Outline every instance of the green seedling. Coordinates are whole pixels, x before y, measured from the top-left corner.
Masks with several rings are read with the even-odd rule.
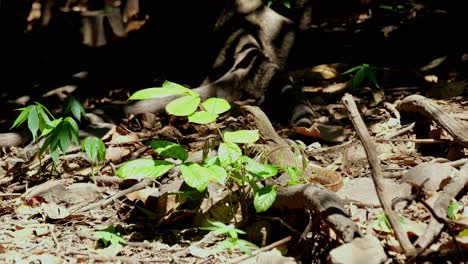
[[[19,108],[20,113],[12,125],[11,129],[16,128],[20,126],[27,121],[28,128],[32,136],[34,141],[38,138],[38,132],[41,132],[40,137],[48,134],[57,125],[50,121],[55,119],[48,109],[40,103],[36,102],[36,103],[23,108]]]
[[[73,140],[78,145],[78,126],[75,120],[70,117],[55,119],[48,109],[41,104],[36,102],[36,103],[23,108],[20,108],[21,112],[14,122],[11,128],[17,128],[27,121],[29,131],[30,131],[34,141],[40,138],[45,138],[44,144],[42,146],[39,151],[39,155],[42,155],[48,149],[53,161],[55,165],[58,160],[59,152],[65,153]]]
[[[354,73],[352,81],[352,87],[353,89],[357,89],[361,87],[367,79],[372,85],[373,85],[380,90],[380,86],[376,79],[378,68],[365,63],[358,66],[352,68],[344,72],[343,75]]]
[[[89,159],[90,159],[92,167],[91,168],[91,173],[94,178],[94,167],[105,160],[106,147],[103,141],[99,138],[91,136],[87,136],[82,142],[82,146],[81,144],[82,149],[86,154]]]
[[[239,248],[243,252],[248,255],[252,255],[252,252],[250,248],[258,248],[256,245],[246,240],[239,239],[239,234],[246,234],[244,231],[236,228],[232,224],[228,225],[220,222],[214,222],[208,221],[213,226],[207,227],[202,227],[199,229],[212,231],[216,236],[225,235],[226,239],[219,244],[215,251],[217,253],[226,249],[232,251],[236,248]]]
[[[385,70],[365,63],[358,66],[351,68],[342,74],[350,74],[354,73],[352,81],[352,90],[356,90],[362,87],[367,81],[373,86],[372,93],[375,105],[383,100],[384,92],[383,88],[379,84],[377,80],[377,72],[381,70]]]
[[[78,126],[76,122],[73,118],[69,117],[61,118],[54,121],[57,121],[51,132],[47,135],[46,139],[39,152],[39,155],[41,155],[48,149],[54,163],[55,165],[58,160],[59,152],[65,153],[70,146],[72,141],[78,145],[79,143],[79,137],[78,133],[79,131]]]
[[[150,144],[154,151],[160,156],[162,160],[140,159],[130,161],[117,170],[116,175],[123,178],[138,178],[145,177],[156,178],[162,176],[174,167],[178,167],[186,184],[200,192],[204,192],[210,182],[217,182],[224,185],[231,184],[237,185],[241,193],[241,201],[245,198],[251,189],[255,194],[253,204],[257,212],[263,212],[270,208],[276,197],[276,187],[258,187],[256,181],[265,179],[276,175],[279,170],[278,166],[262,164],[242,153],[245,145],[255,143],[260,137],[257,130],[243,130],[222,133],[215,121],[219,116],[232,108],[226,100],[219,98],[211,98],[202,102],[199,94],[190,89],[175,83],[167,81],[160,87],[143,89],[130,96],[129,100],[141,100],[179,95],[180,96],[167,104],[166,111],[170,114],[176,116],[187,117],[189,122],[200,124],[214,123],[222,140],[218,145],[218,156],[207,156],[209,149],[217,146],[211,140],[204,149],[204,161],[201,163],[187,162],[188,152],[179,144],[163,140],[153,140]]]

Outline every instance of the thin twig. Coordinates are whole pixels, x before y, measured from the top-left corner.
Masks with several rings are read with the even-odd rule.
[[[379,199],[393,229],[396,237],[400,243],[403,249],[408,256],[412,256],[416,253],[416,249],[411,243],[405,232],[404,232],[396,214],[392,209],[391,204],[391,199],[385,189],[383,178],[375,146],[371,141],[369,133],[355,103],[355,102],[351,94],[345,94],[342,99],[343,104],[345,105],[349,113],[352,122],[357,132],[366,152],[372,174],[373,180]]]
[[[406,133],[413,129],[415,125],[415,122],[414,122],[409,125],[393,133],[390,133],[383,137],[384,140],[389,140],[393,138]]]
[[[72,213],[81,213],[89,210],[94,208],[104,206],[111,203],[115,200],[120,198],[128,194],[139,190],[144,188],[152,183],[154,181],[151,179],[146,178],[134,185],[129,188],[122,190],[110,197],[105,200],[102,200],[98,202],[90,204],[84,207],[76,209],[75,211],[72,211]]]
[[[227,262],[230,263],[238,263],[247,259],[254,257],[263,252],[272,249],[288,242],[291,240],[291,236],[289,236],[287,237],[282,239],[269,245],[256,250],[252,252],[252,255],[244,255],[240,257],[234,259],[230,261]]]

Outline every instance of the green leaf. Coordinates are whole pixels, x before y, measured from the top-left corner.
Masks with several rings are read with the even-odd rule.
[[[269,208],[271,207],[274,202],[276,198],[276,191],[272,186],[268,186],[257,190],[255,194],[254,201],[254,206],[256,210],[256,212],[264,212]]]
[[[236,245],[241,251],[250,256],[252,256],[252,252],[247,246],[247,245],[251,246],[250,245],[248,241],[242,239],[238,239],[236,242]]]
[[[283,0],[283,4],[286,8],[290,9],[291,7],[290,1],[288,0]]]
[[[191,187],[196,189],[200,192],[204,191],[208,185],[210,181],[210,176],[211,172],[206,168],[203,167],[196,163],[185,163],[180,166],[182,174],[182,176],[184,179],[185,183]]]
[[[196,95],[192,95],[188,96],[184,96],[176,99],[167,104],[166,109],[168,113],[177,116],[188,116],[195,112],[195,111],[198,107],[200,102],[200,98]]]
[[[300,184],[299,177],[303,177],[303,175],[302,171],[298,168],[294,166],[287,166],[286,168],[286,172],[287,172],[290,179],[290,180],[288,183],[288,185],[295,185]]]
[[[228,165],[233,163],[242,156],[242,152],[238,145],[234,143],[230,142],[223,142],[225,143],[220,143],[218,150],[218,156],[221,166],[225,167]]]
[[[205,167],[209,172],[209,174],[210,180],[218,182],[222,184],[224,183],[227,177],[227,173],[225,169],[217,165],[212,165]]]
[[[176,90],[185,91],[187,95],[198,95],[198,94],[189,88],[183,86],[179,84],[165,80],[162,86],[165,88],[170,88],[168,89]]]
[[[18,127],[26,121],[32,108],[35,107],[32,105],[30,105],[24,108],[17,109],[17,110],[21,110],[20,114],[18,116],[14,122],[11,128],[9,129],[12,129]]]
[[[236,247],[236,243],[230,240],[224,240],[216,247],[215,252],[216,253],[220,252],[226,249],[228,249],[232,250]]]
[[[174,164],[166,161],[161,160],[141,159],[136,159],[126,163],[116,171],[116,175],[124,179],[156,178],[163,175],[175,166]]]
[[[88,157],[91,161],[93,163],[101,162],[105,160],[105,156],[106,148],[104,142],[99,138],[92,136],[88,136],[83,140],[82,144],[82,148],[85,152]]]
[[[188,117],[188,121],[193,123],[200,124],[207,124],[215,121],[218,116],[217,114],[211,113],[204,111],[199,111],[195,112]]]
[[[468,237],[468,229],[463,229],[465,230],[460,231],[458,235],[461,237]]]
[[[223,113],[227,111],[231,108],[230,104],[224,99],[220,98],[209,98],[201,104],[205,111],[215,114],[219,114]]]
[[[55,165],[58,161],[59,155],[59,151],[58,147],[55,146],[55,147],[49,149],[50,153],[49,153]]]
[[[39,119],[37,109],[38,108],[37,106],[33,106],[30,111],[28,117],[28,127],[33,137],[33,141],[36,140],[37,132],[39,129]]]
[[[150,143],[151,147],[159,154],[162,156],[167,157],[178,159],[185,161],[188,157],[188,152],[180,145],[176,143],[164,140],[160,140],[158,139],[156,140],[152,140]]]
[[[259,135],[258,130],[237,130],[239,131],[229,132],[225,132],[224,135],[224,139],[226,142],[241,143],[252,143],[256,142],[259,138]]]
[[[71,114],[73,116],[79,121],[81,120],[81,116],[85,117],[86,119],[86,112],[83,106],[77,98],[73,96],[68,96],[70,97],[67,97],[64,103],[65,105],[64,110],[64,114],[67,115]]]
[[[366,78],[366,72],[367,72],[366,68],[361,68],[354,76],[352,80],[352,85],[353,89],[356,89],[360,87],[363,83],[365,78]]]
[[[205,166],[216,165],[216,164],[220,164],[219,161],[218,156],[210,156],[206,158],[203,163],[204,163]]]
[[[51,121],[49,126],[44,127],[41,133],[41,137],[43,137],[47,135],[53,131],[54,129],[55,128],[61,123],[63,119],[61,118],[57,119],[56,119],[52,121]]]
[[[96,231],[94,234],[98,239],[102,241],[105,247],[106,247],[110,244],[121,244],[125,245],[127,244],[126,240],[121,237],[121,235],[116,232],[115,227],[112,225],[110,226],[104,230],[100,231]]]
[[[60,137],[58,131],[60,130],[55,128],[62,126],[63,126],[63,122],[62,118],[57,120],[53,120],[56,121],[56,125],[51,131],[49,135],[46,139],[44,143],[39,152],[39,155],[41,155],[47,150],[45,149],[49,148],[51,153],[53,151],[58,151],[60,141]]]
[[[348,70],[341,74],[344,75],[349,74],[356,71],[360,70],[362,67],[361,65],[357,66],[356,66]]]
[[[167,81],[163,82],[163,87],[152,88],[148,88],[140,90],[135,93],[129,97],[129,100],[142,100],[156,98],[162,98],[167,97],[173,95],[192,95],[197,94],[190,89],[178,84]]]
[[[44,131],[46,130],[54,127],[54,124],[50,119],[48,115],[44,109],[40,108],[38,109],[39,125],[39,129],[41,132],[41,136],[44,135]]]
[[[69,117],[67,117],[64,119],[64,123],[66,124],[67,129],[75,142],[77,145],[79,142],[79,130],[78,126],[76,122],[73,118]]]
[[[453,220],[457,220],[458,218],[457,212],[463,208],[463,206],[459,203],[452,203],[448,205],[447,215],[448,217]]]
[[[59,146],[63,153],[65,153],[70,145],[71,140],[71,136],[66,126],[63,122],[62,125],[56,128],[57,131],[55,132],[58,134],[59,140]]]
[[[246,171],[256,178],[265,179],[274,176],[278,173],[279,167],[274,165],[262,164],[248,157],[244,157],[247,163],[245,167]]]

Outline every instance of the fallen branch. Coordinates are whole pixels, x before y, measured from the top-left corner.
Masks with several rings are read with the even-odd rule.
[[[468,183],[468,163],[464,163],[466,164],[459,170],[458,176],[453,178],[451,182],[447,184],[444,188],[439,194],[433,206],[433,210],[436,216],[431,217],[429,224],[424,234],[419,237],[415,244],[424,249],[428,247],[435,239],[439,235],[443,228],[444,224],[440,222],[435,218],[445,219],[447,215],[448,206],[451,201],[459,192],[465,188]]]
[[[445,130],[453,137],[456,142],[460,143],[463,147],[468,147],[468,130],[461,123],[444,112],[442,108],[436,104],[431,100],[420,95],[412,95],[407,97],[401,101],[397,108],[401,112],[416,112],[421,114],[431,119]]]
[[[384,189],[384,180],[379,163],[375,146],[371,141],[369,133],[353,99],[352,95],[346,93],[341,100],[349,112],[350,118],[357,132],[366,152],[372,174],[373,181],[375,186],[378,197],[393,229],[396,237],[400,243],[407,256],[411,256],[415,255],[416,251],[415,247],[411,243],[405,232],[403,230],[397,216],[392,209],[390,196]]]

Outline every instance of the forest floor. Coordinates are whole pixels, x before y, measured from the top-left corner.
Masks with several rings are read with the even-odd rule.
[[[431,237],[426,233],[434,214],[420,201],[432,205],[451,183],[468,177],[468,79],[466,75],[468,52],[429,53],[428,47],[408,65],[390,64],[392,53],[385,55],[382,61],[372,55],[369,67],[363,64],[348,65],[360,55],[346,53],[356,51],[364,55],[368,40],[366,36],[358,49],[347,49],[345,42],[338,53],[344,62],[337,59],[329,63],[330,47],[316,46],[312,52],[320,57],[312,64],[293,57],[297,66],[288,72],[290,79],[300,84],[316,114],[307,127],[299,127],[286,120],[275,120],[273,114],[267,113],[277,133],[294,146],[299,146],[308,163],[320,166],[336,173],[332,189],[344,202],[346,211],[365,239],[346,244],[317,213],[300,211],[243,214],[236,201],[218,203],[229,190],[224,186],[212,185],[202,194],[184,184],[180,171],[173,170],[154,180],[142,181],[117,177],[116,172],[128,161],[141,158],[162,158],[149,144],[155,138],[179,143],[189,154],[189,160],[200,160],[211,138],[221,131],[248,127],[246,114],[239,110],[242,102],[234,102],[230,111],[219,116],[217,126],[188,123],[186,118],[171,116],[164,112],[122,117],[111,110],[111,103],[126,104],[131,92],[125,87],[118,87],[96,95],[80,96],[88,117],[80,126],[80,140],[91,135],[100,136],[106,146],[105,162],[92,167],[88,156],[77,146],[73,146],[54,164],[49,154],[37,155],[38,146],[30,140],[21,146],[2,147],[0,151],[0,263],[311,263],[404,263],[408,261],[383,212],[374,184],[369,159],[342,99],[345,93],[352,93],[372,139],[389,198],[410,198],[407,204],[396,206],[404,232],[414,244]],[[468,194],[462,186],[451,198],[443,220],[444,228],[420,255],[420,259],[431,262],[460,263],[468,259]],[[248,233],[239,237],[251,241],[261,248],[250,256],[238,248],[218,251],[218,247],[226,238],[198,228],[213,219],[220,221],[227,218],[244,224],[237,227]],[[49,108],[54,115],[61,116],[63,101],[80,86],[63,84],[34,99]],[[12,125],[18,113],[12,110],[33,103],[28,96],[1,96],[6,103],[0,124],[4,133]],[[331,23],[319,25],[321,34],[335,26]],[[419,94],[413,106],[406,106],[407,99]],[[344,36],[352,35],[352,28],[343,27]],[[361,66],[349,75],[344,72],[355,66]],[[396,30],[389,25],[378,29]],[[330,42],[336,37],[331,32]],[[418,52],[412,48],[407,53]]]

